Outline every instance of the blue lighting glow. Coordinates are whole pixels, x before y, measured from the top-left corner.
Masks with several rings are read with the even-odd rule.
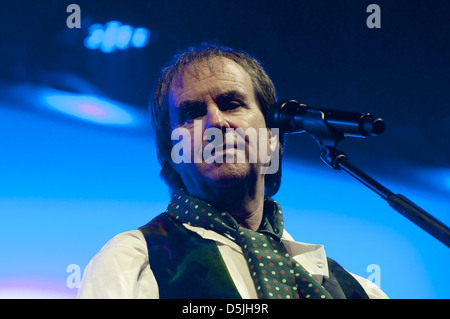
[[[148,29],[141,27],[134,28],[129,25],[124,25],[118,21],[110,21],[104,25],[96,24],[91,25],[88,30],[89,34],[84,41],[84,45],[89,49],[94,50],[98,49],[105,53],[110,53],[116,51],[117,49],[122,50],[129,48],[130,46],[136,48],[142,48],[146,46],[150,37],[150,32]]]
[[[127,25],[122,25],[124,26],[119,27],[115,41],[115,44],[118,49],[126,49],[129,45],[133,33],[133,29],[131,26]]]
[[[90,36],[84,39],[84,45],[88,48],[93,50],[98,49],[100,45],[102,42],[104,35],[104,31],[102,25],[98,24],[93,25],[89,27],[89,32]]]
[[[450,168],[444,167],[439,167],[433,168],[427,167],[429,168],[419,168],[411,169],[418,178],[421,184],[429,185],[447,192],[450,192]]]
[[[111,101],[107,101],[106,99],[88,95],[64,94],[45,94],[42,99],[45,105],[65,114],[79,118],[79,119],[105,125],[128,125],[132,123],[133,119],[132,115],[122,108]]]
[[[446,172],[446,176],[444,176],[444,185],[449,191],[450,189],[450,170]]]
[[[137,28],[134,33],[132,39],[132,45],[137,48],[140,48],[145,46],[148,42],[149,35],[149,31],[147,29],[143,28]]]

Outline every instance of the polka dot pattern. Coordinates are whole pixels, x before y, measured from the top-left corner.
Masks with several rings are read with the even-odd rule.
[[[234,238],[236,243],[240,245],[245,257],[259,298],[272,299],[327,299],[332,298],[328,292],[308,273],[306,269],[291,257],[280,239],[283,229],[283,220],[281,208],[278,203],[269,197],[265,198],[264,216],[262,225],[258,231],[253,231],[239,225],[231,215],[226,212],[221,212],[204,202],[184,194],[179,194],[174,196],[168,208],[167,213],[178,221],[194,226],[216,231],[221,234],[227,234]]]

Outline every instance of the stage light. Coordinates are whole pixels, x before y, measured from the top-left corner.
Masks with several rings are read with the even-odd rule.
[[[115,42],[116,47],[119,49],[124,49],[128,48],[133,32],[133,28],[128,25],[124,25],[119,28]]]
[[[123,107],[120,106],[113,102],[103,98],[88,95],[66,94],[44,94],[42,97],[43,104],[55,110],[82,120],[104,125],[128,125],[132,124],[134,120],[132,115]]]
[[[115,44],[116,40],[116,39],[120,25],[120,23],[116,21],[111,21],[106,24],[106,27],[100,48],[101,51],[105,53],[110,53],[116,50]]]
[[[104,25],[96,24],[91,25],[88,29],[89,35],[85,38],[84,43],[85,47],[92,50],[98,49],[105,53],[111,53],[117,50],[117,49],[122,50],[129,48],[131,46],[135,48],[142,48],[147,45],[150,36],[150,32],[148,29],[141,27],[134,28],[129,25],[122,25],[122,23],[118,21],[110,21]]]
[[[137,28],[134,32],[132,39],[132,45],[136,48],[140,48],[145,46],[148,42],[149,35],[149,31],[147,29],[143,28]]]
[[[100,45],[102,42],[104,35],[104,31],[102,25],[98,24],[95,24],[89,27],[89,29],[90,36],[86,38],[85,37],[84,45],[88,48],[93,50],[98,49]]]

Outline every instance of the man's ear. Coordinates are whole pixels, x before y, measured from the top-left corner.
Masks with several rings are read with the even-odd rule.
[[[268,166],[264,165],[261,169],[261,173],[264,174],[274,174],[278,171],[279,167],[279,129],[277,128],[268,129],[269,142],[270,152],[270,161]]]
[[[269,140],[270,146],[270,151],[272,155],[278,148],[277,148],[279,141],[279,133],[278,129],[268,129],[269,136],[270,136]]]

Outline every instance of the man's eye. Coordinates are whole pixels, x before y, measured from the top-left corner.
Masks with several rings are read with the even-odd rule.
[[[184,113],[184,120],[187,121],[191,121],[201,116],[201,112],[200,112],[197,110],[190,110]]]
[[[238,108],[243,105],[240,102],[236,101],[231,101],[226,103],[225,103],[223,107],[223,110],[234,110]]]

